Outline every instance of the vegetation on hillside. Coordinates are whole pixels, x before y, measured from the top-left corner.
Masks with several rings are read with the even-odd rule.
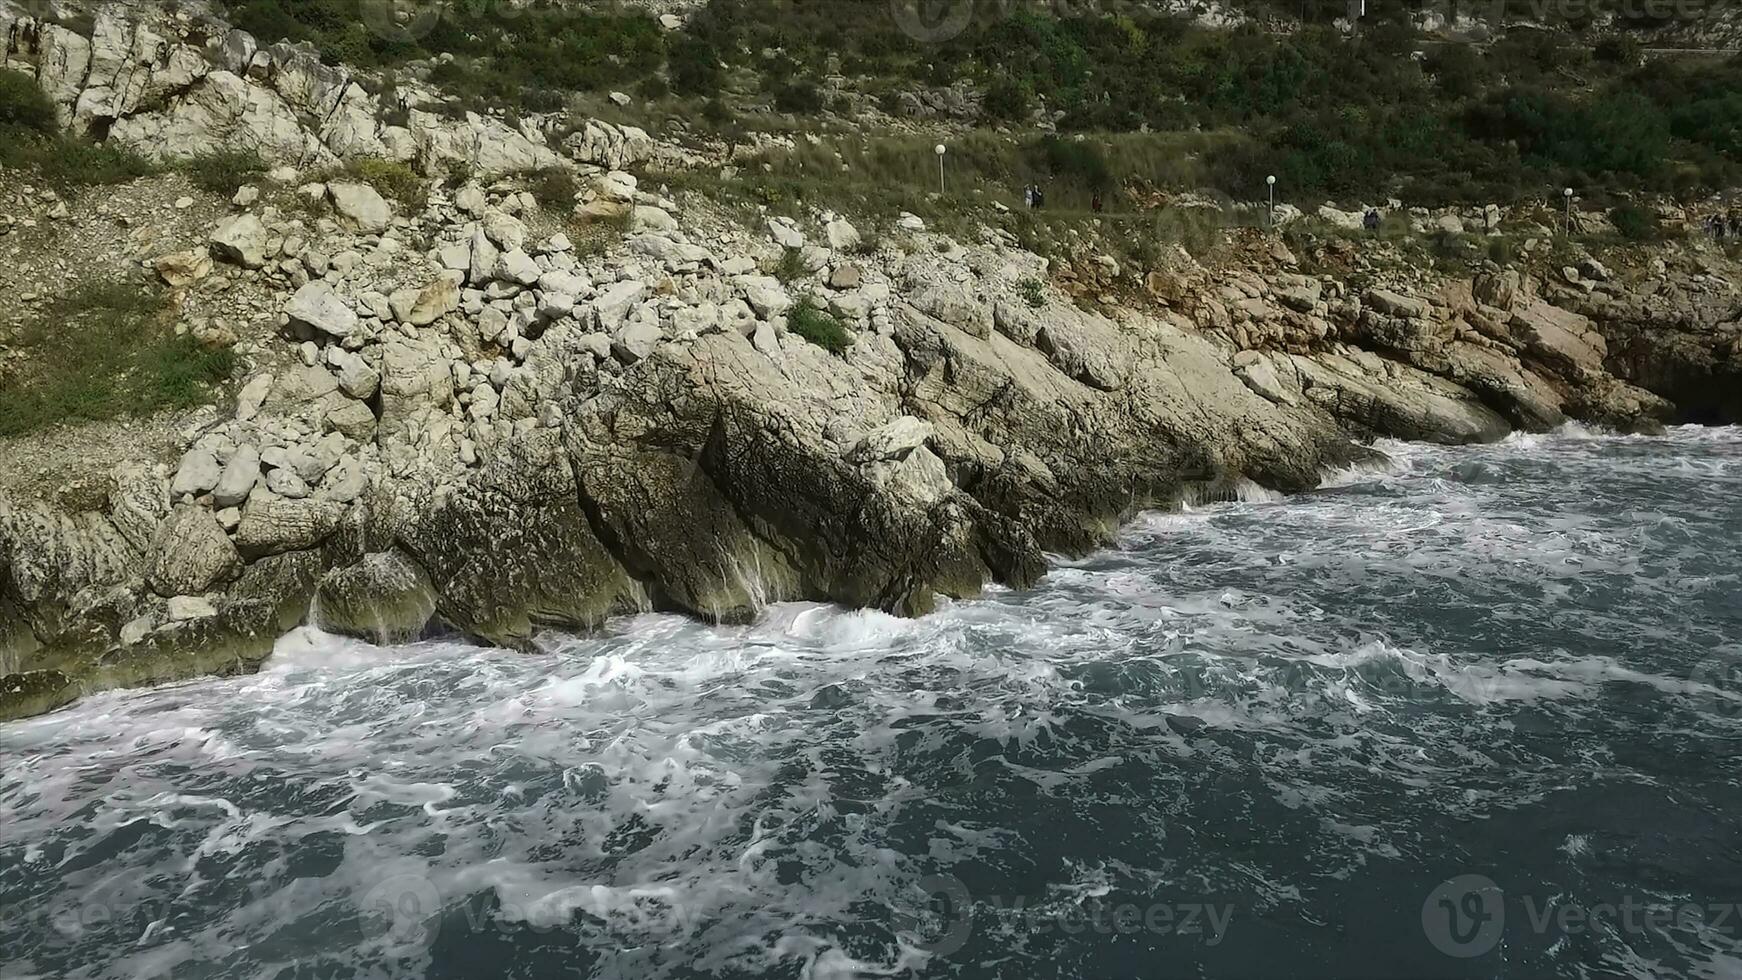
[[[119,148],[61,134],[53,105],[31,77],[20,72],[0,68],[0,167],[29,169],[39,174],[41,179],[65,191],[91,185],[119,183],[155,171],[148,161]]]
[[[414,40],[386,38],[358,20],[353,0],[226,0],[237,24],[266,38],[310,41],[330,60],[377,68],[447,53],[434,79],[459,95],[533,109],[558,109],[568,92],[623,88],[704,100],[710,117],[724,113],[722,94],[805,117],[835,105],[831,77],[898,112],[903,91],[965,83],[981,93],[984,125],[1054,123],[1064,133],[1151,135],[1165,142],[1189,134],[1206,137],[1197,169],[1212,188],[1249,200],[1271,173],[1292,196],[1377,197],[1396,194],[1415,204],[1519,200],[1568,183],[1593,192],[1623,188],[1687,194],[1735,182],[1742,167],[1742,60],[1714,66],[1662,61],[1640,64],[1639,44],[1626,34],[1598,34],[1591,18],[1567,20],[1553,30],[1515,29],[1485,47],[1425,41],[1404,25],[1402,0],[1372,0],[1358,36],[1315,25],[1347,10],[1342,3],[1275,1],[1275,13],[1308,21],[1291,33],[1211,29],[1135,6],[1115,16],[1082,4],[1079,16],[1046,16],[1025,5],[982,4],[964,31],[937,44],[904,34],[889,5],[858,0],[711,0],[680,31],[666,32],[642,9],[536,1],[525,7],[450,0],[428,33]]]
[[[59,424],[147,415],[160,410],[188,407],[210,401],[215,386],[230,378],[235,356],[228,350],[207,349],[188,336],[176,334],[165,313],[162,296],[134,281],[88,285],[57,301],[5,343],[22,355],[6,361],[0,378],[0,436],[12,436]]]

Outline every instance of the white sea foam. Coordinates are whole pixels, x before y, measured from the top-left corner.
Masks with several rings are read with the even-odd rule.
[[[751,625],[718,628],[663,614],[628,617],[591,636],[544,636],[539,653],[512,653],[449,640],[386,648],[302,628],[283,638],[260,674],[94,696],[52,716],[0,726],[0,898],[33,914],[0,922],[15,972],[84,977],[301,972],[364,975],[566,969],[597,977],[1030,972],[1064,954],[1087,975],[1118,972],[1102,946],[1053,946],[1005,920],[976,920],[976,945],[942,963],[899,924],[924,904],[927,875],[954,874],[983,912],[1019,896],[1047,914],[1096,902],[1228,896],[1280,964],[1335,967],[1266,921],[1330,921],[1379,880],[1421,875],[1420,892],[1386,898],[1416,908],[1437,880],[1448,819],[1474,827],[1554,807],[1570,785],[1674,783],[1663,754],[1629,751],[1630,741],[1734,739],[1742,702],[1727,666],[1740,659],[1734,565],[1742,435],[1679,430],[1656,442],[1567,431],[1470,450],[1384,444],[1385,467],[1329,476],[1322,491],[1281,500],[1249,487],[1216,504],[1134,520],[1111,550],[1062,564],[1038,590],[995,592],[916,621],[807,603],[770,604]],[[1543,839],[1542,849],[1575,860],[1630,829],[1600,825]],[[1686,948],[1652,946],[1693,973],[1721,969],[1724,955],[1681,936]],[[92,907],[119,914],[70,934],[53,923]],[[1214,976],[1217,950],[1185,947]],[[1604,962],[1623,971],[1632,948]]]

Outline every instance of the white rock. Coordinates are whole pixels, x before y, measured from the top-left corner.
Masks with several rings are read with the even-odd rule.
[[[261,461],[259,451],[250,445],[238,449],[225,465],[220,478],[213,491],[213,504],[219,508],[238,507],[251,493],[259,479]]]
[[[362,356],[333,345],[326,350],[326,362],[336,372],[340,390],[352,399],[365,400],[373,397],[379,388],[380,374]]]
[[[598,318],[598,325],[604,332],[615,334],[625,321],[630,310],[648,290],[646,284],[638,280],[624,280],[606,287],[594,301],[594,308]]]
[[[746,300],[759,316],[766,318],[782,314],[789,310],[793,304],[791,297],[780,282],[772,277],[764,276],[745,276],[739,282]]]
[[[516,283],[522,286],[529,286],[537,283],[543,272],[526,252],[518,248],[502,253],[499,259],[495,273],[497,279]]]
[[[167,616],[173,622],[183,622],[215,617],[218,611],[211,601],[202,597],[194,596],[176,596],[167,601]]]
[[[171,488],[171,493],[173,497],[195,496],[208,492],[217,486],[222,474],[217,458],[211,450],[195,447],[183,455],[179,463]]]
[[[828,223],[826,230],[827,239],[831,248],[837,250],[846,250],[854,248],[861,244],[862,237],[855,227],[845,219],[838,218]]]
[[[484,192],[476,183],[468,183],[456,192],[454,199],[455,206],[463,213],[474,218],[482,217],[487,207],[487,200]]]
[[[380,234],[391,226],[393,214],[391,206],[372,186],[362,183],[342,181],[335,181],[327,185],[326,192],[340,218],[341,225],[364,234]]]
[[[348,337],[358,327],[358,318],[348,305],[325,282],[313,281],[298,289],[285,309],[286,315],[294,322],[301,323],[329,335],[340,338]]]
[[[806,243],[805,236],[791,219],[780,217],[773,217],[768,220],[768,226],[771,237],[781,247],[789,249],[802,249]]]
[[[267,230],[258,217],[252,214],[245,213],[231,219],[214,232],[210,240],[212,250],[220,259],[252,269],[262,268],[266,262]]]
[[[491,241],[505,252],[523,249],[528,239],[528,230],[525,224],[518,219],[501,211],[492,210],[486,213],[482,222],[482,228]]]
[[[639,320],[628,323],[614,337],[612,343],[612,351],[620,361],[626,364],[634,364],[649,356],[662,338],[663,334],[657,325],[646,321]]]

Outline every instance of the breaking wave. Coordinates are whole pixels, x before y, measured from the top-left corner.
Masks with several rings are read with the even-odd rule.
[[[1382,443],[1387,463],[1330,474],[1319,491],[1281,500],[1252,486],[1134,521],[1105,552],[1063,563],[1035,590],[997,590],[916,621],[808,604],[778,604],[746,627],[710,627],[664,614],[629,617],[592,636],[547,636],[536,655],[434,641],[386,649],[305,629],[286,636],[259,675],[92,696],[57,714],[0,727],[0,977],[432,976],[749,977],[969,976],[1736,975],[1739,919],[1720,921],[1723,903],[1742,901],[1742,796],[1733,773],[1742,731],[1742,433],[1678,428],[1659,440],[1568,431],[1461,450]],[[1445,950],[1430,914],[1440,884],[1475,874],[1505,893],[1505,928],[1492,951]],[[1703,909],[1700,917],[1538,928],[1537,906],[1589,908],[1626,900]]]

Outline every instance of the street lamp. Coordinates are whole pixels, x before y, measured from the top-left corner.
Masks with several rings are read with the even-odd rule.
[[[941,143],[936,145],[934,151],[938,158],[940,195],[945,192],[944,168],[944,158],[947,152],[947,147]]]
[[[1277,179],[1274,175],[1270,175],[1265,179],[1268,187],[1269,199],[1267,214],[1267,227],[1274,227],[1274,190]]]
[[[1573,230],[1573,223],[1572,206],[1574,191],[1570,186],[1563,189],[1563,196],[1565,203],[1566,225],[1566,230],[1568,234],[1572,234]]]

